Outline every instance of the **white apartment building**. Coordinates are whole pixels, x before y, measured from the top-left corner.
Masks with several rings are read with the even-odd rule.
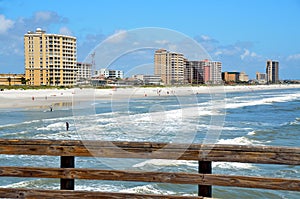
[[[120,70],[116,70],[104,69],[99,69],[101,70],[96,70],[95,72],[95,76],[102,76],[106,78],[117,79],[123,79],[124,77],[124,72]]]

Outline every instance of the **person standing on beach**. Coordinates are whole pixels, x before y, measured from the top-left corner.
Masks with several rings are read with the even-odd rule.
[[[70,130],[69,129],[69,124],[70,123],[66,122],[66,131]]]

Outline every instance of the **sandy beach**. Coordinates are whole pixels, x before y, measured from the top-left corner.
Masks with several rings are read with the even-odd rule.
[[[280,89],[285,89],[300,88],[300,85],[258,85],[254,86],[216,86],[212,87],[208,86],[190,87],[173,87],[143,88],[139,87],[129,88],[103,89],[81,89],[77,88],[71,89],[55,89],[33,90],[5,90],[0,92],[0,108],[18,108],[41,107],[72,105],[72,103],[82,101],[107,100],[112,100],[136,98],[163,96],[169,96],[192,95],[206,93],[211,93],[209,94],[218,93],[241,92],[252,92],[261,90]]]

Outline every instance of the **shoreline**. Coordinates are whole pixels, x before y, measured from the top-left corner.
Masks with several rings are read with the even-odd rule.
[[[78,88],[70,89],[51,89],[29,90],[8,90],[0,91],[0,109],[17,108],[43,107],[58,106],[72,106],[73,103],[95,100],[118,100],[134,98],[158,97],[177,96],[200,94],[221,93],[244,92],[251,92],[267,90],[293,89],[300,88],[300,84],[292,84],[290,85],[260,85],[238,86],[204,86],[194,87],[190,86],[180,87],[149,87],[145,88],[139,87],[110,89],[82,89]]]

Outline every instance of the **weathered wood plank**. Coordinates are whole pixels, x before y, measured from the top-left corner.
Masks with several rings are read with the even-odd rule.
[[[44,145],[30,144],[26,145],[19,144],[15,145],[0,145],[0,154],[33,155],[65,156],[84,156],[89,157],[93,156],[98,157],[123,158],[161,159],[176,159],[185,160],[208,161],[240,162],[249,163],[277,164],[300,165],[300,153],[282,152],[278,152],[278,150],[272,153],[272,150],[266,151],[241,151],[239,147],[235,146],[240,150],[235,151],[232,149],[229,151],[216,149],[214,148],[210,150],[201,150],[187,149],[185,150],[173,148],[175,149],[163,148],[158,150],[154,150],[151,148],[146,148],[142,147],[138,148],[128,147],[130,148],[106,147],[99,147],[87,148],[83,145],[72,146],[50,145]]]
[[[186,173],[180,172],[176,173],[162,172],[127,171],[117,170],[82,169],[70,168],[49,168],[27,167],[0,167],[0,176],[15,177],[25,177],[48,178],[80,179],[95,180],[129,181],[152,182],[162,183],[206,185],[229,186],[267,189],[280,190],[300,191],[300,179],[293,179],[271,178],[264,177],[244,176],[216,175],[217,174]]]
[[[209,150],[213,148],[214,150],[229,151],[246,151],[252,152],[250,151],[263,152],[271,152],[296,153],[300,153],[300,148],[296,147],[270,146],[236,145],[226,145],[214,144],[215,145],[208,144],[189,144],[169,143],[147,142],[138,142],[116,141],[106,141],[84,140],[53,140],[25,139],[19,140],[21,139],[0,139],[0,146],[3,145],[42,145],[77,146],[84,146],[100,148],[103,147],[109,147],[132,148],[144,148],[159,149],[163,148],[174,149],[205,150]]]
[[[209,174],[205,174],[203,180],[203,184],[212,184],[218,186],[242,187],[247,188],[259,188],[266,189],[279,190],[296,191],[300,191],[300,181],[299,179],[295,179],[273,178],[262,177],[246,176],[241,176],[221,175]]]
[[[62,190],[42,190],[28,189],[6,188],[0,188],[0,197],[5,198],[38,199],[42,198],[45,199],[64,199],[68,198],[77,199],[87,198],[96,199],[122,199],[126,198],[135,199],[201,199],[204,197],[194,196],[181,196],[159,195],[142,194],[124,193],[101,192],[82,191]]]

